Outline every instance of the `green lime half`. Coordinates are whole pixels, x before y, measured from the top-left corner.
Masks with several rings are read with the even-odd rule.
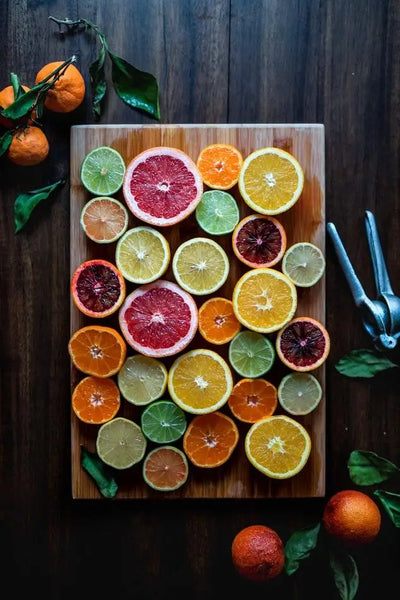
[[[108,146],[101,146],[90,151],[83,160],[81,168],[81,180],[83,185],[89,192],[98,196],[109,196],[114,194],[121,188],[123,181],[126,167],[124,160],[118,151]]]
[[[287,375],[282,379],[278,387],[278,399],[282,408],[292,415],[306,415],[316,409],[319,404],[322,397],[322,389],[318,380],[311,373],[305,373],[295,372]]]
[[[210,190],[204,192],[200,201],[196,208],[195,215],[199,226],[206,232],[212,235],[224,235],[232,232],[240,220],[239,208],[235,199],[232,195],[226,192],[218,190]]]
[[[260,333],[245,330],[238,333],[232,340],[229,345],[229,360],[232,366],[239,375],[246,378],[254,378],[259,377],[268,372],[272,367],[275,357],[275,350],[273,345],[269,339],[264,335]]]
[[[173,446],[165,445],[153,449],[145,458],[143,464],[143,477],[146,483],[155,490],[162,491],[172,491],[181,487],[187,481],[189,470],[188,462],[185,454],[179,449]]]
[[[157,443],[169,443],[178,440],[184,433],[187,425],[186,418],[184,411],[173,402],[169,400],[160,400],[153,403],[146,407],[141,416],[141,424],[144,435],[151,441]]]
[[[116,469],[126,469],[138,463],[144,456],[147,446],[147,442],[139,425],[128,419],[119,417],[113,419],[102,425],[98,431],[96,442],[96,446],[97,454],[103,462]]]

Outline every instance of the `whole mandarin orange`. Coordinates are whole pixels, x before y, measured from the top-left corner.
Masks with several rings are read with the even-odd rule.
[[[49,144],[46,136],[40,128],[33,126],[30,126],[16,131],[9,147],[7,156],[14,164],[25,166],[32,166],[40,163],[48,156],[49,150]]]
[[[332,496],[327,503],[324,509],[322,521],[325,528],[328,533],[339,540],[347,546],[360,546],[369,543],[374,540],[380,531],[381,523],[381,514],[377,505],[368,495],[356,490],[343,490]]]
[[[14,102],[15,98],[14,93],[14,89],[12,85],[4,87],[0,92],[0,107],[1,107],[0,111],[7,108]],[[0,115],[0,124],[7,128],[11,128],[14,124],[12,120],[7,118]],[[23,85],[21,86],[25,92],[29,91],[29,87]]]
[[[266,581],[274,578],[280,574],[283,569],[285,563],[284,546],[282,541],[278,534],[272,529],[263,525],[252,525],[241,530],[235,537],[232,544],[232,558],[233,564],[238,573],[242,576],[253,581]]]
[[[82,103],[85,95],[85,82],[79,70],[74,65],[70,64],[63,72],[61,76],[56,80],[52,88],[50,88],[46,94],[45,103],[45,107],[53,112],[66,113],[73,111]],[[35,84],[38,84],[51,74],[56,68],[63,64],[63,61],[55,61],[45,65],[36,75]]]

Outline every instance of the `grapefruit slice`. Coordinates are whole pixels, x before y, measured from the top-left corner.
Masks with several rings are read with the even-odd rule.
[[[144,222],[157,226],[169,226],[181,221],[194,211],[201,199],[203,191],[203,184],[201,175],[196,165],[188,155],[182,151],[175,148],[165,147],[154,147],[140,153],[131,161],[126,170],[123,187],[123,192],[126,203],[133,214]]]
[[[292,320],[278,332],[276,340],[276,348],[278,356],[286,366],[295,371],[304,372],[314,370],[323,364],[327,358],[330,350],[330,337],[324,325],[315,319],[308,317],[299,317]]]
[[[193,338],[197,330],[198,322],[198,313],[196,304],[192,296],[183,290],[176,284],[163,280],[158,280],[150,284],[138,287],[127,297],[119,312],[119,322],[121,330],[128,344],[138,352],[146,356],[159,357],[173,355],[183,350]]]
[[[93,259],[81,263],[76,269],[73,274],[71,282],[71,293],[74,303],[81,312],[88,316],[96,318],[103,318],[112,314],[118,310],[124,300],[126,292],[126,286],[124,278],[115,265],[108,261],[101,259]]]

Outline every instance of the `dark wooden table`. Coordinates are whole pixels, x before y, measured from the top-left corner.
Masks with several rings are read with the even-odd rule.
[[[90,597],[181,598],[282,598],[286,599],[339,598],[328,566],[325,543],[291,578],[283,574],[267,584],[255,585],[237,576],[231,564],[230,547],[234,535],[243,527],[258,522],[274,528],[285,541],[296,530],[319,522],[326,499],[235,501],[74,501],[71,497],[70,448],[70,366],[66,349],[69,335],[69,190],[66,184],[55,200],[42,203],[22,232],[14,235],[13,202],[18,193],[37,188],[68,175],[70,125],[93,122],[89,94],[82,106],[69,115],[46,115],[45,128],[51,147],[49,158],[39,167],[16,167],[1,159],[1,234],[1,360],[0,509],[3,587],[10,583],[14,598],[36,593],[56,599]],[[395,291],[400,292],[398,241],[400,237],[400,60],[400,4],[391,0],[200,0],[121,0],[78,3],[58,0],[23,3],[3,0],[0,7],[0,37],[3,49],[0,87],[8,85],[10,72],[15,72],[29,86],[41,65],[77,54],[84,77],[89,84],[88,66],[96,56],[95,38],[89,33],[60,38],[47,16],[87,18],[101,27],[112,51],[159,78],[162,123],[324,123],[326,130],[326,219],[335,222],[370,294],[375,294],[363,223],[365,208],[375,212]],[[333,341],[327,366],[327,497],[337,491],[355,487],[349,479],[346,463],[352,449],[370,450],[400,465],[399,373],[396,368],[370,379],[348,379],[335,370],[337,360],[353,348],[371,347],[330,244],[327,239],[327,325]],[[382,509],[382,531],[373,544],[352,551],[361,576],[357,599],[371,599],[398,587],[399,533]],[[126,107],[110,88],[101,123],[155,123],[151,119]],[[399,494],[398,479],[381,486]]]

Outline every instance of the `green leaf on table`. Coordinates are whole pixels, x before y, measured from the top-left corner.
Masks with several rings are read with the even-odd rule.
[[[112,63],[112,79],[115,91],[124,102],[132,108],[139,109],[146,112],[156,119],[160,119],[158,89],[158,84],[156,78],[151,74],[137,69],[128,62],[107,50]]]
[[[359,576],[357,566],[351,555],[337,552],[338,551],[331,551],[329,560],[331,568],[333,572],[335,584],[340,596],[341,600],[352,600],[355,598],[359,584]]]
[[[347,465],[349,470],[350,479],[357,485],[364,486],[374,485],[387,480],[400,470],[395,464],[371,451],[364,451],[356,450],[351,452]]]
[[[374,377],[375,374],[387,369],[400,366],[391,361],[382,354],[376,351],[367,349],[357,349],[351,351],[339,360],[335,367],[339,373],[348,377],[354,377],[369,378]]]
[[[293,574],[299,567],[301,561],[309,557],[312,550],[316,548],[320,526],[319,522],[316,526],[302,529],[293,533],[285,544],[285,570],[288,575]]]
[[[65,183],[65,179],[61,179],[52,184],[42,188],[18,195],[14,204],[14,211],[15,233],[18,233],[28,221],[35,207],[43,200],[47,199],[57,188]]]
[[[104,47],[101,47],[98,58],[90,65],[89,69],[92,94],[92,109],[95,116],[99,118],[101,114],[101,103],[105,95],[107,86],[106,82],[104,65],[106,56]]]
[[[83,446],[81,446],[81,465],[85,470],[94,480],[100,492],[104,497],[109,498],[114,497],[118,490],[118,486],[114,478],[112,470],[102,461],[96,453],[91,453]]]
[[[9,131],[6,131],[0,138],[0,156],[2,156],[8,149],[11,143],[13,138],[13,134]]]
[[[375,490],[374,495],[378,497],[394,525],[398,528],[400,528],[400,495],[383,490]]]

